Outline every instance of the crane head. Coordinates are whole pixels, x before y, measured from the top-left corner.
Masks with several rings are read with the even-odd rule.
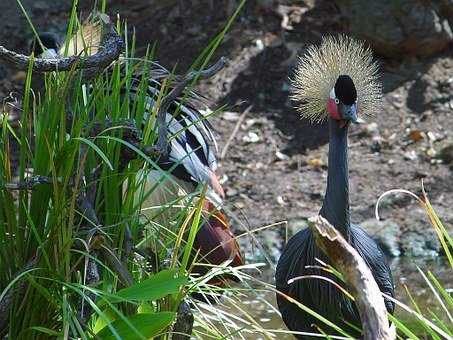
[[[381,86],[378,80],[378,65],[373,59],[372,50],[362,42],[344,35],[324,37],[320,46],[311,45],[299,60],[292,83],[292,99],[298,103],[297,108],[302,118],[306,118],[314,122],[320,122],[328,118],[338,120],[341,127],[347,126],[351,122],[356,123],[361,115],[370,115],[379,111],[382,94]]]
[[[337,79],[334,86],[331,90],[327,104],[327,110],[331,118],[339,121],[340,127],[347,126],[349,122],[356,123],[358,122],[357,109],[357,92],[353,81],[351,77],[347,75],[340,75]]]

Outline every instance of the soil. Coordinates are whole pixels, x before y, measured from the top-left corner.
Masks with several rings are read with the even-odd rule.
[[[304,227],[306,219],[319,211],[325,188],[327,169],[328,136],[326,124],[314,125],[300,120],[288,96],[290,87],[289,78],[299,55],[310,43],[318,43],[324,34],[348,31],[337,8],[330,1],[308,1],[292,6],[290,1],[279,0],[277,4],[264,1],[248,1],[212,59],[225,55],[229,60],[228,66],[213,78],[199,84],[198,90],[211,99],[216,107],[226,105],[226,109],[212,120],[218,135],[221,152],[239,121],[240,125],[219,165],[227,196],[227,204],[242,223],[235,223],[232,228],[239,233],[248,227],[253,229],[285,220],[291,233]],[[449,162],[453,162],[453,118],[453,47],[427,59],[381,60],[384,103],[382,111],[363,125],[351,127],[349,141],[350,193],[353,223],[367,220],[366,227],[387,245],[391,254],[422,255],[437,255],[440,247],[421,207],[409,197],[398,195],[387,198],[381,208],[384,224],[373,223],[375,202],[381,194],[390,189],[401,188],[420,193],[421,179],[435,208],[446,224],[453,225],[453,175]],[[120,13],[136,31],[139,51],[144,52],[147,43],[156,43],[156,58],[163,65],[182,74],[225,25],[233,7],[229,11],[227,5],[236,1],[162,1],[156,2],[113,0],[109,2],[111,14]],[[31,33],[15,1],[0,1],[0,41],[8,48],[26,52]],[[69,1],[44,1],[22,0],[38,31],[63,32],[70,8]],[[24,74],[4,65],[0,65],[0,97],[5,98],[12,92],[20,93]],[[284,243],[286,224],[281,224],[260,233],[260,239],[276,258]],[[87,14],[89,4],[82,2],[81,6]],[[238,119],[249,108],[243,120]],[[387,222],[392,227],[384,228]]]

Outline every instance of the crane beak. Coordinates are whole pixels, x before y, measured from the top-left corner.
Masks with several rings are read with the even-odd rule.
[[[357,104],[355,103],[351,104],[353,105],[348,105],[344,104],[341,103],[339,106],[339,110],[343,119],[347,121],[349,121],[356,124],[359,123],[358,117],[357,114]]]

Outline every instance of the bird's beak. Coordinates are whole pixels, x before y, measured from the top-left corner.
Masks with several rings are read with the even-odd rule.
[[[342,119],[349,121],[356,124],[360,122],[357,115],[357,104],[355,103],[351,104],[353,105],[349,105],[341,104],[340,111],[342,115]]]

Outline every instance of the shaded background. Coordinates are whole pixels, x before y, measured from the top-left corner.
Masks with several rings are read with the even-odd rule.
[[[248,0],[214,57],[226,56],[230,61],[227,67],[212,79],[199,83],[198,90],[213,101],[214,106],[228,105],[226,110],[212,120],[218,134],[221,151],[245,109],[252,105],[219,166],[227,196],[227,204],[245,225],[254,228],[285,220],[290,234],[304,227],[307,218],[317,213],[322,201],[326,181],[328,132],[325,125],[312,125],[299,119],[288,98],[290,85],[288,80],[300,54],[312,43],[319,43],[323,34],[346,33],[365,40],[371,44],[381,65],[384,96],[382,111],[361,126],[354,126],[350,132],[350,182],[352,221],[360,223],[383,244],[389,256],[436,257],[440,251],[440,245],[421,208],[407,196],[391,196],[382,206],[383,223],[374,220],[374,206],[379,195],[389,189],[402,188],[420,192],[422,178],[434,206],[445,223],[453,226],[453,49],[452,45],[453,1],[393,0],[374,1],[360,0],[320,1]],[[109,11],[113,18],[117,14],[136,30],[139,51],[144,52],[147,44],[156,44],[156,59],[166,67],[184,73],[209,42],[224,26],[239,2],[232,0],[166,0],[156,1],[134,0],[108,0]],[[1,0],[0,5],[0,42],[8,48],[26,52],[31,31],[14,0]],[[38,31],[64,32],[71,1],[22,1]],[[3,100],[11,93],[19,97],[24,74],[0,64],[0,95]],[[281,225],[260,233],[259,237],[275,261],[285,240],[286,228]],[[249,258],[259,259],[259,252],[254,252],[246,241],[243,245]],[[80,5],[85,14],[89,13],[92,2],[82,0]],[[245,228],[238,223],[232,226],[236,233],[244,232]]]

